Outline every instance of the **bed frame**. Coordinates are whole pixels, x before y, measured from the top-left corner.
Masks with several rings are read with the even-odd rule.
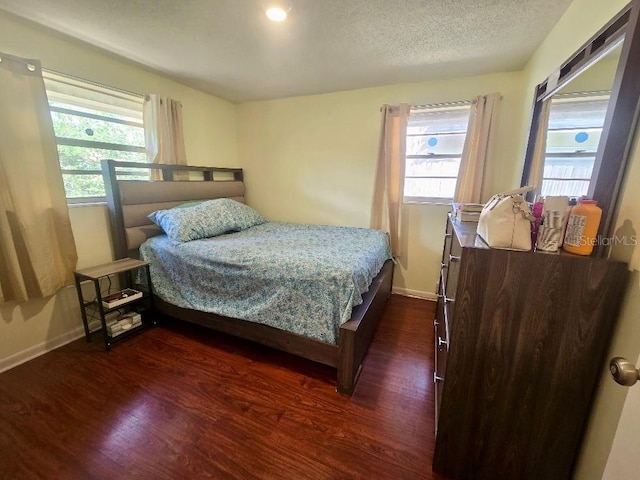
[[[107,194],[107,201],[116,259],[129,257],[138,258],[138,247],[147,239],[163,232],[146,217],[155,210],[170,208],[185,202],[221,198],[230,198],[244,202],[243,169],[187,166],[173,166],[103,160],[101,166]],[[199,311],[181,308],[154,297],[154,308],[158,313],[196,324],[272,347],[337,369],[337,391],[346,395],[352,394],[360,373],[362,362],[391,291],[393,272],[393,262],[389,259],[374,279],[368,291],[363,296],[363,303],[353,308],[351,319],[340,327],[338,345],[332,345],[261,324]],[[163,181],[132,180],[137,176],[148,176],[151,170],[161,170]],[[173,180],[177,172],[189,180]]]

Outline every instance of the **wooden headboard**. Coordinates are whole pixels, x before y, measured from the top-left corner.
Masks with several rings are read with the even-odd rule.
[[[146,217],[155,210],[171,208],[186,202],[225,198],[230,198],[244,203],[244,194],[243,171],[239,168],[229,168],[165,165],[116,161],[112,160],[101,160],[101,167],[104,180],[115,254],[115,258],[138,257],[138,247],[147,239],[162,233],[160,229]],[[131,180],[126,177],[146,175],[155,170],[161,170],[163,181]],[[189,180],[174,180],[174,172],[187,172]]]

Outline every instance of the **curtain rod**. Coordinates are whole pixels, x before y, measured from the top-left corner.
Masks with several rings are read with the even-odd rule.
[[[113,91],[119,93],[128,95],[144,100],[145,95],[104,84],[72,75],[46,68],[42,68],[43,72],[49,73],[60,76],[64,78],[81,82],[85,83],[101,88]]]

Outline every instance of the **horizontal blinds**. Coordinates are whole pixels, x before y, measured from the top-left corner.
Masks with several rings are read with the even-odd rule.
[[[437,108],[411,109],[408,125],[408,134],[417,133],[434,135],[440,133],[466,133],[469,120],[469,115],[471,104],[470,102],[462,105],[450,106]]]
[[[566,96],[557,98],[553,98],[550,111],[548,130],[566,129],[587,128],[602,128],[608,107],[609,99],[609,95],[586,96]]]
[[[142,120],[142,111],[144,96],[112,88],[102,85],[49,71],[43,71],[43,77],[50,102],[57,102],[78,107],[91,109],[109,113],[138,122]]]

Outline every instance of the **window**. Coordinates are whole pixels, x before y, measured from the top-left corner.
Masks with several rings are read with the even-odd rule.
[[[110,159],[124,161],[147,162],[142,112],[143,97],[57,74],[45,72],[44,77],[67,199],[70,203],[103,200],[105,196],[105,189],[100,170],[100,159]],[[134,171],[130,171],[131,178],[149,178]]]
[[[550,108],[546,150],[541,195],[548,195],[577,197],[587,195],[593,170],[597,150],[603,126],[609,99],[608,91],[597,95],[571,95],[554,97]]]
[[[412,109],[408,123],[407,134],[404,202],[428,203],[449,202],[453,199],[466,135],[471,105],[470,102],[455,106]]]

